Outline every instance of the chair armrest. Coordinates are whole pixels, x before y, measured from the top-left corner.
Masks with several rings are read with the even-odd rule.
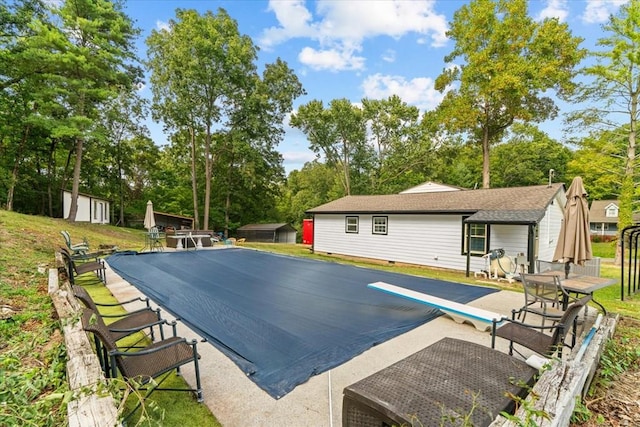
[[[135,302],[143,302],[145,303],[147,308],[150,308],[150,302],[149,298],[145,297],[137,297],[126,301],[114,303],[99,303],[94,301],[96,305],[97,306],[110,307],[119,306],[123,306],[123,305]],[[135,311],[146,310],[144,309],[139,309],[141,310],[137,310]],[[104,315],[101,316],[105,317]]]
[[[193,347],[195,353],[195,348],[197,344],[196,340],[187,341],[185,338],[180,338],[177,340],[173,340],[170,342],[162,344],[150,349],[146,349],[138,351],[132,352],[125,352],[117,350],[113,350],[109,352],[109,356],[122,356],[131,357],[142,356],[155,353],[162,350],[173,347],[180,344],[185,343]]]
[[[107,327],[111,332],[135,332],[140,331],[154,326],[171,325],[166,319],[160,319],[156,321],[148,323],[149,324],[140,325],[134,328],[111,328],[108,324]]]
[[[514,323],[521,326],[525,327],[542,331],[547,330],[551,330],[559,328],[564,326],[563,324],[559,323],[553,325],[547,326],[535,325],[522,322],[512,319],[505,318],[503,321],[504,322]]]
[[[104,318],[117,318],[128,317],[126,316],[137,314],[142,312],[151,311],[156,313],[159,319],[161,319],[161,314],[160,316],[161,309],[157,308],[153,309],[149,307],[144,307],[146,308],[143,308],[123,313],[113,314],[104,314],[100,313],[101,317]]]

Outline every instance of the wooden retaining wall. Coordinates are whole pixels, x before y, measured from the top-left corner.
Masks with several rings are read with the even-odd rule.
[[[73,397],[68,406],[68,415],[69,427],[107,427],[120,426],[116,402],[106,387],[106,382],[98,359],[81,324],[79,306],[76,298],[72,296],[68,283],[59,286],[58,269],[50,269],[48,291],[60,320],[67,351],[67,377],[70,389],[73,393]]]

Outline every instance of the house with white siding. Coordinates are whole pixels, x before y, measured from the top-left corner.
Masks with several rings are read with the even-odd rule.
[[[87,194],[79,193],[77,201],[77,209],[75,221],[79,222],[86,222],[100,224],[110,224],[110,202],[104,198]],[[69,218],[72,191],[63,190],[63,218]]]
[[[471,272],[485,270],[487,266],[486,254],[495,249],[502,249],[512,258],[518,257],[517,265],[524,265],[529,272],[535,272],[535,260],[551,261],[559,235],[566,200],[564,183],[523,187],[467,190],[454,187],[445,188],[438,185],[425,185],[423,191],[413,191],[387,195],[348,196],[308,210],[314,219],[313,251],[406,263]]]

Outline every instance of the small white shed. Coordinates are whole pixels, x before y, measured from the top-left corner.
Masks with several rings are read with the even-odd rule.
[[[103,198],[87,194],[79,193],[77,203],[78,207],[76,215],[76,222],[86,222],[100,224],[110,224],[110,202]],[[71,191],[63,190],[63,218],[68,218],[71,204]]]

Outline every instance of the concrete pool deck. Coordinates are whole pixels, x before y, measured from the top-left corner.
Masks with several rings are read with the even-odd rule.
[[[205,342],[199,343],[201,377],[204,393],[204,402],[224,427],[277,425],[282,426],[342,426],[342,392],[345,387],[386,367],[408,356],[445,337],[457,338],[491,347],[491,333],[478,330],[470,324],[458,324],[447,316],[442,316],[403,334],[376,346],[331,370],[312,377],[279,400],[275,400],[248,378],[232,361],[210,344]],[[500,291],[472,301],[469,305],[509,316],[513,308],[518,308],[523,304],[524,298],[522,293],[511,291]],[[107,286],[117,299],[124,300],[143,295],[139,291],[107,267]],[[178,334],[188,339],[201,338],[181,322],[178,322]],[[182,371],[188,382],[194,383],[193,369],[187,368]],[[495,348],[507,352],[507,342],[498,338]],[[163,310],[163,317],[171,319],[170,314]]]

